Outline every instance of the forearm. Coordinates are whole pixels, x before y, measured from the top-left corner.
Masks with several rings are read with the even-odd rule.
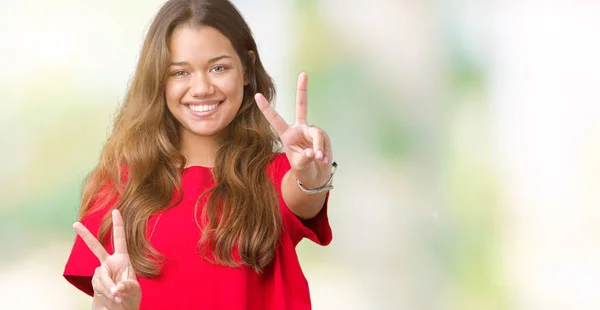
[[[306,194],[301,190],[296,182],[296,177],[292,169],[284,175],[282,182],[281,189],[284,201],[290,210],[297,216],[303,219],[309,219],[315,217],[320,211],[324,205],[326,198],[327,192],[324,192],[316,194]],[[323,185],[321,183],[317,186]]]

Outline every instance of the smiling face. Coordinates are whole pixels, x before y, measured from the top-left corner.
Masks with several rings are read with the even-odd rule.
[[[240,58],[227,37],[214,28],[206,26],[196,27],[183,26],[173,31],[169,47],[171,56],[169,72],[165,92],[168,109],[179,123],[181,135],[211,136],[218,137],[222,135],[223,131],[232,121],[240,108],[243,98],[245,79],[245,71]]]

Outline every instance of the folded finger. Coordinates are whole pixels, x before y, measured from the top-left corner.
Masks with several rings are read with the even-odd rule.
[[[117,285],[117,291],[120,295],[127,296],[134,294],[135,292],[140,290],[140,286],[138,281],[137,283],[137,280],[128,279],[120,282]]]
[[[111,287],[114,287],[114,283],[109,283],[104,279],[107,277],[107,273],[104,267],[97,267],[94,274],[92,278],[92,286],[94,291],[96,295],[101,295],[108,298],[112,298],[112,294],[110,290]]]
[[[333,156],[332,152],[331,143],[329,136],[325,133],[324,134],[324,156],[323,161],[325,165],[329,164],[333,162]]]
[[[96,271],[98,279],[99,284],[104,292],[108,292],[108,295],[104,295],[108,298],[115,300],[115,298],[117,294],[117,286],[112,279],[109,272],[107,268],[101,266]]]
[[[315,154],[315,158],[319,160],[323,160],[325,158],[326,154],[325,145],[326,139],[326,135],[324,131],[317,127],[313,126],[312,125],[309,129],[310,134],[312,138],[313,143],[313,147]]]

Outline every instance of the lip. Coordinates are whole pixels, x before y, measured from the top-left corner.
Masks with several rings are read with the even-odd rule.
[[[224,100],[197,100],[193,101],[188,101],[182,103],[185,105],[211,105],[219,103],[220,103]]]
[[[185,105],[188,111],[193,115],[197,117],[206,117],[212,115],[217,112],[217,111],[223,102],[224,101],[216,100],[202,100],[200,101],[192,101],[184,102],[183,105]],[[195,111],[190,108],[190,105],[215,105],[213,104],[217,104],[216,108],[212,110],[203,112],[199,112]]]

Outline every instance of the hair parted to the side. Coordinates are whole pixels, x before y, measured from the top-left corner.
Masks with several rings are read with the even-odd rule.
[[[115,120],[111,135],[104,147],[98,165],[87,177],[82,193],[80,219],[116,199],[115,207],[120,210],[125,223],[126,237],[130,259],[137,274],[144,277],[154,277],[160,273],[161,255],[151,246],[146,237],[148,218],[159,211],[171,207],[174,193],[181,193],[180,183],[185,157],[180,153],[179,124],[166,107],[165,88],[170,60],[169,43],[173,31],[179,27],[188,26],[196,27],[209,26],[218,30],[229,39],[244,65],[249,83],[244,89],[243,101],[237,115],[228,127],[225,140],[218,149],[213,171],[216,186],[208,191],[208,200],[202,208],[201,223],[204,232],[198,246],[202,253],[209,248],[214,255],[205,257],[215,263],[234,267],[239,266],[232,251],[237,247],[242,263],[259,272],[273,260],[282,228],[276,192],[265,169],[275,155],[274,151],[281,143],[254,101],[254,94],[260,92],[270,101],[275,94],[274,84],[262,65],[254,39],[247,24],[233,4],[226,0],[170,0],[160,9],[148,31],[132,81]],[[103,218],[98,239],[104,242],[110,231],[111,221],[110,212]],[[255,54],[255,61],[248,55],[249,50]]]

